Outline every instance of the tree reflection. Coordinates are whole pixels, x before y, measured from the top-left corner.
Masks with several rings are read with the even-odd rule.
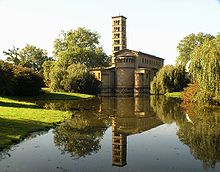
[[[206,108],[194,105],[188,106],[184,111],[181,107],[181,103],[176,99],[170,99],[163,96],[151,96],[151,106],[154,111],[161,120],[165,123],[170,123],[175,122],[179,127],[177,134],[180,140],[189,147],[192,155],[197,159],[201,160],[205,169],[214,168],[216,163],[220,161],[220,109]]]
[[[75,111],[75,116],[71,119],[60,125],[55,131],[55,136],[54,141],[55,143],[63,153],[68,152],[76,158],[84,157],[98,152],[101,147],[100,142],[106,130],[111,124],[111,120],[114,125],[112,128],[114,137],[114,130],[116,134],[124,134],[129,135],[129,133],[134,134],[139,132],[148,130],[147,126],[151,128],[151,126],[158,125],[165,123],[169,124],[174,122],[177,124],[178,128],[177,134],[180,140],[189,147],[192,155],[203,162],[204,168],[214,168],[216,163],[220,161],[220,109],[212,109],[202,108],[198,106],[189,107],[184,110],[181,106],[181,102],[177,99],[171,99],[164,96],[151,96],[150,99],[146,99],[137,98],[133,99],[123,98],[112,99],[102,98],[101,103],[97,101],[73,105],[72,103],[68,105],[71,109],[78,107],[84,111]],[[62,108],[62,104],[58,107]]]
[[[194,106],[189,109],[188,111],[191,122],[192,123],[185,123],[181,125],[177,134],[182,142],[187,145],[188,145],[191,151],[191,153],[195,158],[203,161],[203,165],[205,169],[212,168],[214,168],[216,163],[220,161],[220,110],[207,109],[198,107],[194,105]],[[190,114],[189,112],[190,109]]]
[[[169,124],[175,122],[179,125],[182,123],[184,123],[186,120],[184,112],[182,108],[181,107],[181,101],[178,99],[174,99],[168,98],[164,96],[151,96],[150,99],[150,105],[153,110],[159,118],[162,121]]]
[[[55,145],[57,145],[62,152],[63,153],[68,152],[73,156],[76,158],[84,157],[93,153],[97,153],[101,147],[100,142],[104,134],[104,133],[110,124],[110,121],[104,116],[98,115],[91,112],[83,112],[78,116],[76,116],[62,124],[57,128],[56,127],[54,139]]]

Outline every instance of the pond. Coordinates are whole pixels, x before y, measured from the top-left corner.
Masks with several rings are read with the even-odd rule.
[[[51,109],[68,110],[72,111],[72,119],[61,124],[56,128],[45,132],[35,133],[19,144],[14,146],[9,150],[0,153],[0,172],[40,172],[58,171],[95,172],[110,172],[114,171],[135,172],[168,172],[172,171],[179,172],[187,172],[220,171],[220,115],[218,109],[202,109],[198,107],[188,108],[182,109],[181,102],[177,99],[169,99],[162,96],[158,97],[150,96],[152,97],[104,97],[95,99],[76,101],[49,101],[37,102],[42,108]]]

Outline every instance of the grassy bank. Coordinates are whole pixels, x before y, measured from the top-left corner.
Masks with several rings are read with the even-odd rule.
[[[48,88],[43,88],[42,91],[43,92],[39,95],[30,97],[8,97],[12,99],[27,100],[29,99],[34,100],[75,100],[85,98],[92,98],[96,96],[93,95],[77,93],[61,92],[56,92],[52,91]]]
[[[0,97],[0,151],[5,148],[6,148],[15,143],[18,143],[31,133],[37,131],[49,129],[58,123],[62,122],[66,119],[71,118],[71,112],[60,111],[56,110],[48,110],[39,108],[36,104],[24,101],[25,97],[22,98],[23,101],[15,100],[18,98],[8,98]],[[60,100],[72,100],[76,99],[89,98],[94,96],[74,93],[50,92],[45,89],[46,93],[39,96],[33,97],[34,99],[45,100],[49,100],[53,99]]]
[[[166,93],[165,96],[175,98],[181,98],[181,92],[174,92],[170,93]]]

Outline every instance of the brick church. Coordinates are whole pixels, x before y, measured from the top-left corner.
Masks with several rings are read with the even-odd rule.
[[[111,67],[100,70],[94,70],[90,71],[102,82],[102,89],[101,93],[104,95],[123,94],[138,95],[144,93],[150,93],[150,83],[158,70],[164,65],[164,59],[145,53],[138,51],[127,49],[126,26],[126,17],[122,16],[113,16],[112,19],[112,63]]]

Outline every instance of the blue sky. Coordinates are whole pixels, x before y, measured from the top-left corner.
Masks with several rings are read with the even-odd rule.
[[[175,60],[178,53],[176,49],[179,41],[188,34],[202,32],[209,33],[215,35],[220,31],[220,4],[219,0],[0,0],[0,58],[4,59],[2,52],[14,46],[20,48],[24,47],[28,43],[47,50],[50,55],[52,55],[53,46],[53,42],[58,36],[61,30],[65,31],[79,27],[84,27],[96,31],[100,34],[101,38],[100,42],[107,54],[111,55],[111,16],[122,15],[127,16],[127,40],[128,44],[127,48],[155,55],[165,59],[165,64],[175,64]]]

